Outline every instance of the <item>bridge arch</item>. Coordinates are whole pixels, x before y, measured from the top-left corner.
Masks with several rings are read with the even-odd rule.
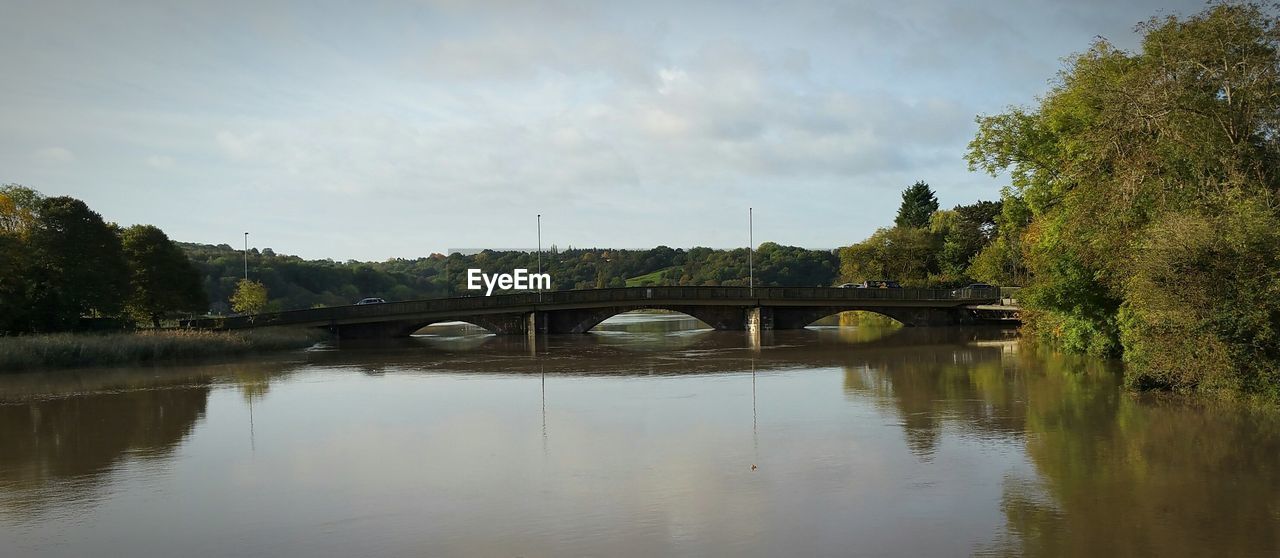
[[[483,320],[451,319],[442,319],[440,320],[433,320],[418,326],[409,326],[414,328],[410,334],[418,334],[429,328],[437,326],[446,326],[446,324],[456,324],[463,327],[478,328],[489,334],[497,334],[492,328],[492,324],[477,323]]]
[[[667,316],[683,320],[693,320],[698,322],[702,328],[711,328],[712,326],[696,316],[685,312],[668,308],[649,307],[628,309],[608,317],[601,321],[590,329],[593,330],[603,324],[614,318],[631,314],[646,313],[650,316],[658,315]],[[663,312],[663,314],[655,314],[658,312]]]
[[[886,317],[908,327],[915,326],[950,325],[965,321],[962,311],[953,308],[943,309],[939,308],[903,306],[899,307],[869,306],[845,306],[802,307],[776,307],[772,309],[773,328],[778,329],[801,329],[823,318],[849,311],[868,312]]]
[[[675,312],[689,316],[698,320],[717,330],[738,330],[745,329],[745,319],[744,308],[739,306],[703,306],[660,304],[635,304],[631,305],[581,309],[548,313],[538,327],[552,333],[586,333],[607,319],[617,315],[636,310],[662,310]]]

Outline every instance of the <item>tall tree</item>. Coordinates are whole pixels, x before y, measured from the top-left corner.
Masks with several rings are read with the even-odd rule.
[[[65,196],[41,199],[37,217],[30,233],[31,271],[29,276],[34,328],[45,331],[73,330],[81,316],[112,317],[120,313],[128,288],[128,272],[119,237],[115,229],[79,200]]]
[[[894,224],[899,227],[920,228],[927,226],[931,215],[940,208],[934,192],[925,181],[919,181],[903,191],[901,204]]]
[[[150,321],[154,327],[159,327],[161,318],[165,313],[203,310],[208,302],[202,286],[202,279],[183,251],[158,228],[150,225],[134,225],[121,233],[124,253],[130,269],[130,294],[128,298],[126,308],[135,319]]]

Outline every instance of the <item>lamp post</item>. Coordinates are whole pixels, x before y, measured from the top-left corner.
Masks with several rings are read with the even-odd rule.
[[[244,236],[244,280],[248,282],[248,270],[247,247],[247,240],[249,233],[245,231]]]
[[[540,276],[542,272],[541,263],[541,215],[537,213],[537,272]],[[543,291],[542,283],[539,279],[538,298],[541,302],[542,289]]]
[[[754,278],[753,255],[754,250],[753,233],[753,208],[749,207],[749,289],[749,296],[754,298]]]

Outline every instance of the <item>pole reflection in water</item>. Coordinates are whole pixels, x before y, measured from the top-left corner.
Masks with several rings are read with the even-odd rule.
[[[758,421],[757,409],[756,386],[756,377],[755,360],[753,355],[751,359],[751,380],[752,384],[751,388],[752,404],[752,430],[753,452],[754,457],[751,469],[756,471],[759,460],[759,444]]]

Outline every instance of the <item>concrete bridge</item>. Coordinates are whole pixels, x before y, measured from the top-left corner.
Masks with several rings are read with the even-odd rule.
[[[273,326],[295,326],[325,328],[342,338],[406,337],[429,324],[463,320],[498,334],[584,333],[611,316],[632,310],[659,309],[687,314],[719,330],[739,330],[800,329],[823,317],[846,311],[867,311],[879,313],[909,326],[937,326],[988,322],[992,314],[981,309],[1001,302],[998,287],[978,287],[955,289],[887,289],[760,287],[633,287],[458,297],[301,310],[221,318],[207,318],[184,321],[182,327],[223,330]]]

